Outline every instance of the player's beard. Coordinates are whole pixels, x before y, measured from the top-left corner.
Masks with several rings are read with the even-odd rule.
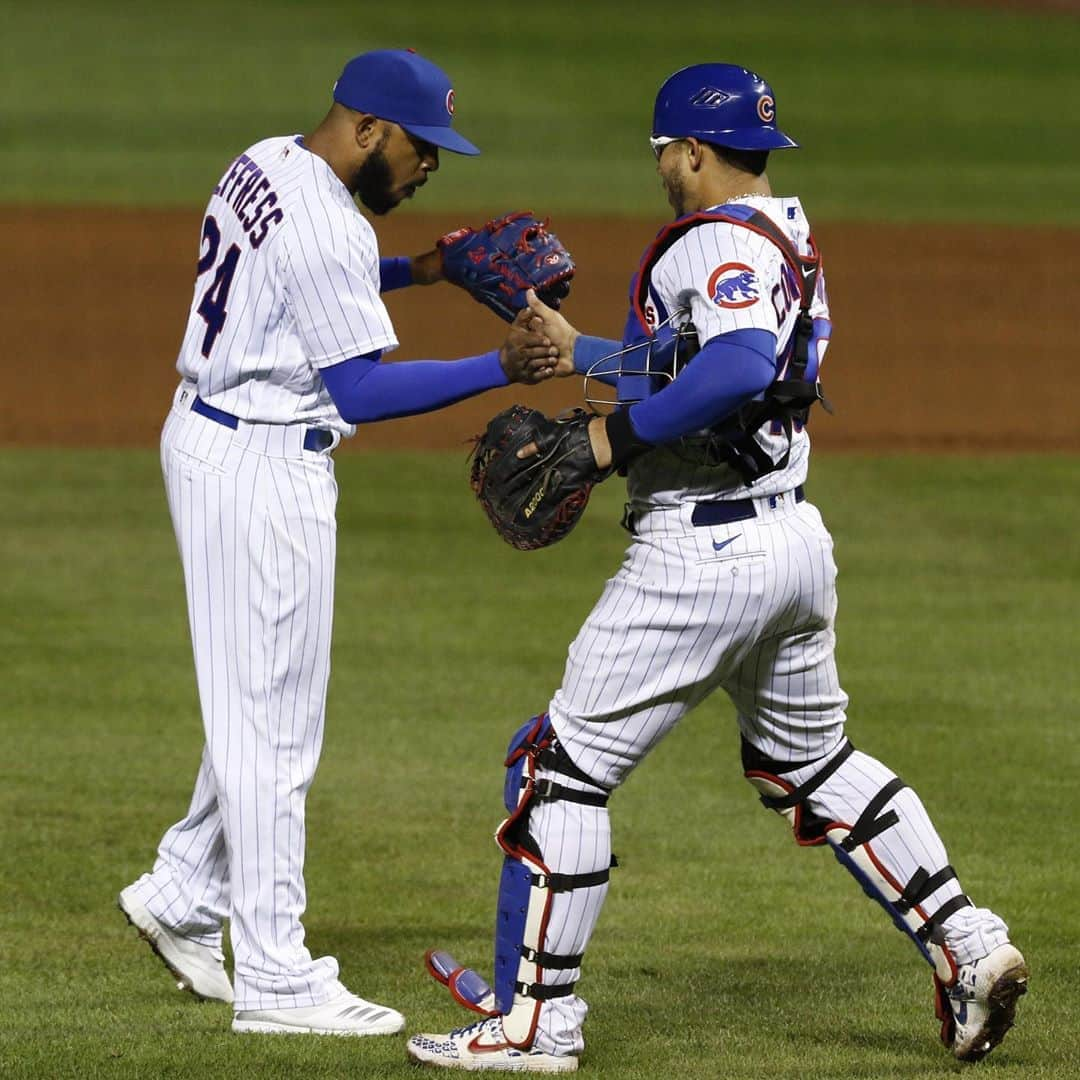
[[[389,134],[384,131],[383,136],[370,152],[354,174],[352,190],[366,208],[376,215],[384,215],[397,206],[401,199],[394,194],[392,173],[383,149]]]

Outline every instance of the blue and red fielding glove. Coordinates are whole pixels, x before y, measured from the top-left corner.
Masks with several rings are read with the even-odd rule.
[[[512,322],[519,311],[527,306],[525,292],[532,287],[547,305],[557,310],[568,293],[575,266],[571,256],[558,237],[529,211],[517,211],[490,221],[479,229],[461,228],[437,240],[444,278],[463,289],[508,322]]]

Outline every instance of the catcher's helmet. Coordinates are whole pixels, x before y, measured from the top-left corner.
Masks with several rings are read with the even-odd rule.
[[[708,63],[686,67],[674,73],[661,86],[655,101],[652,133],[654,137],[693,137],[709,143],[740,150],[769,150],[799,147],[797,143],[775,127],[776,106],[772,89],[761,76],[735,64]]]

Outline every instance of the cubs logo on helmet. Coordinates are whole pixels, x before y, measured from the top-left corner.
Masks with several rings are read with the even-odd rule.
[[[728,309],[740,309],[750,307],[760,300],[759,285],[755,272],[751,266],[737,262],[729,262],[717,267],[710,276],[708,283],[708,295],[713,302],[720,307]]]
[[[735,64],[706,63],[686,67],[672,74],[659,89],[654,106],[652,136],[657,137],[682,138],[693,137],[712,144],[733,149],[767,151],[797,147],[798,143],[776,127],[776,98],[770,85],[757,73]]]

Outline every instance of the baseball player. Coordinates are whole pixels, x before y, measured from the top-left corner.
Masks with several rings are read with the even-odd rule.
[[[514,734],[507,757],[506,818],[495,837],[505,856],[499,890],[493,985],[440,950],[429,953],[429,970],[484,1019],[447,1034],[413,1036],[407,1051],[417,1061],[446,1067],[564,1072],[576,1070],[587,1006],[576,990],[586,950],[608,889],[612,858],[607,804],[612,791],[687,711],[721,688],[736,706],[744,773],[765,806],[784,816],[800,845],[826,844],[933,966],[942,1038],[957,1058],[978,1061],[1005,1037],[1028,971],[1001,918],[967,898],[919,796],[883,764],[853,746],[844,731],[847,697],[840,687],[834,656],[835,574],[831,537],[805,491],[810,445],[804,422],[810,405],[822,397],[817,375],[831,333],[825,280],[800,200],[773,195],[765,171],[768,153],[798,145],[777,127],[775,96],[762,77],[735,65],[707,63],[679,70],[663,83],[655,102],[652,143],[660,178],[676,216],[646,252],[631,288],[631,310],[623,342],[588,338],[536,300],[531,307],[560,351],[559,374],[576,371],[615,382],[622,405],[607,416],[586,420],[596,468],[622,467],[628,479],[630,547],[569,650],[563,681],[545,710]]]
[[[375,214],[385,214],[421,187],[438,167],[440,149],[468,155],[480,152],[451,126],[455,94],[444,71],[412,51],[382,50],[353,58],[335,85],[331,109],[312,134],[259,141],[231,163],[214,189],[203,220],[194,294],[177,366],[181,377],[162,435],[161,452],[168,502],[183,565],[205,743],[190,809],[162,838],[152,870],[121,891],[118,905],[170,968],[182,989],[235,1005],[233,1031],[369,1035],[399,1032],[405,1021],[396,1010],[361,999],[344,989],[335,959],[310,955],[300,919],[306,905],[304,878],[305,800],[320,754],[329,668],[334,585],[336,484],[331,453],[360,423],[432,410],[512,380],[536,382],[552,372],[541,337],[515,324],[501,349],[455,361],[384,364],[380,358],[398,342],[379,292],[440,278],[438,251],[413,258],[380,259],[373,229],[354,203],[355,195]],[[224,920],[229,920],[236,971],[229,981],[221,949]]]

